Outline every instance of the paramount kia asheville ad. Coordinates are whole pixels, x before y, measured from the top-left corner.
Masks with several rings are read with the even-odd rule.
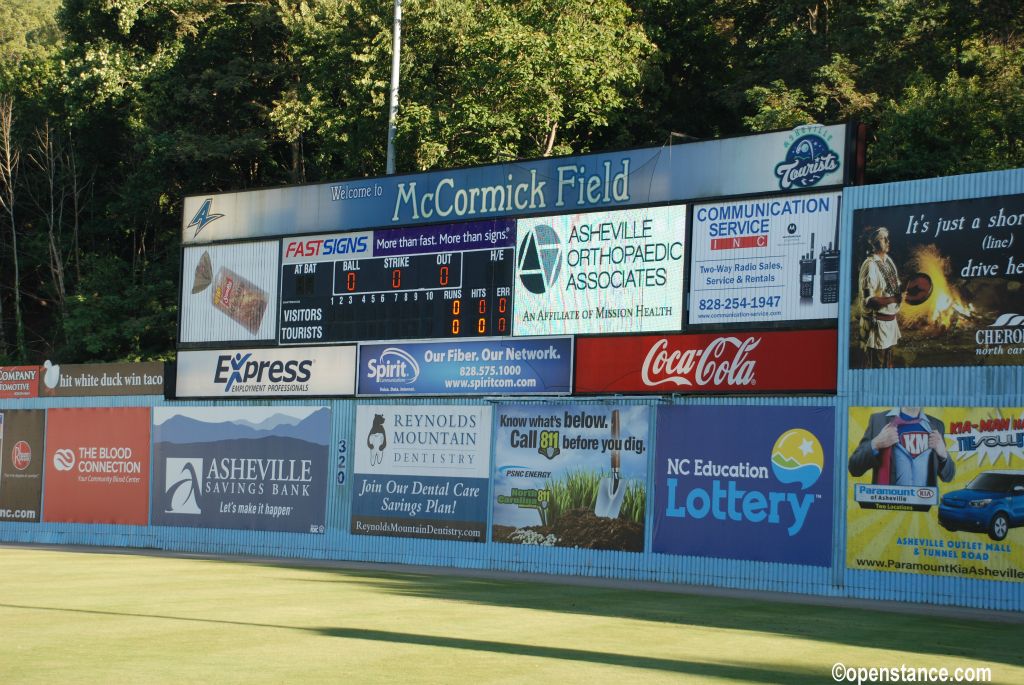
[[[1024,248],[1024,194],[967,200],[866,209],[853,212],[855,247],[851,315],[851,368],[929,367],[1024,364]]]
[[[45,491],[43,521],[50,522],[97,523],[146,525],[148,521],[150,476],[150,408],[77,408],[47,410],[46,435]]]
[[[494,487],[492,541],[517,544],[642,552],[644,548],[647,467],[649,455],[649,410],[647,406],[567,405],[511,405],[498,407],[495,442]]]
[[[160,525],[308,533],[324,533],[331,416],[328,406],[279,406],[267,407],[154,407],[154,489],[151,523]]]
[[[696,205],[694,209],[689,321],[690,325],[762,322],[785,322],[836,319],[838,311],[839,264],[838,229],[840,193],[760,198],[749,200]]]
[[[676,406],[659,408],[655,470],[655,512],[652,551],[671,554],[821,566],[830,566],[832,550],[832,459],[834,440],[834,409],[830,407]]]
[[[1024,464],[1024,408],[910,407],[850,407],[849,416],[847,519],[847,569],[889,571],[1004,581],[1024,581]]]
[[[517,222],[517,241],[514,322],[513,335],[520,336],[565,334],[679,331],[682,325],[685,260],[685,234],[686,206],[670,206],[522,219]]]
[[[351,532],[358,534],[482,542],[486,541],[487,504],[489,500],[489,462],[492,409],[484,406],[360,405],[356,410],[355,451]]]
[[[40,518],[40,503],[42,488],[42,476],[45,457],[43,450],[45,410],[5,410],[0,413],[0,521],[23,522],[38,522]]]
[[[426,342],[359,345],[359,366],[358,395],[480,395],[503,394],[570,394],[572,385],[573,345],[570,336],[519,340],[501,339],[449,342]]]

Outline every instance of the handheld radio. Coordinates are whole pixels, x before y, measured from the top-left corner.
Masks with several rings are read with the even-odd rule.
[[[830,242],[827,247],[823,247],[819,256],[821,275],[821,289],[819,295],[820,304],[833,304],[838,302],[839,278],[839,253],[838,234],[839,227],[837,223],[834,242]]]
[[[817,268],[817,264],[814,254],[814,235],[812,232],[811,237],[810,251],[801,257],[799,270],[800,278],[799,294],[801,299],[809,299],[813,297],[814,281]]]

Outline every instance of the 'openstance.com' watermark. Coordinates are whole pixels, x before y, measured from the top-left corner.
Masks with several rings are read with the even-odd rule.
[[[860,684],[869,683],[902,683],[906,682],[929,683],[983,683],[992,681],[992,668],[956,668],[951,671],[943,667],[910,667],[904,664],[898,667],[848,667],[842,663],[835,663],[832,668],[833,679],[837,682],[847,682]]]

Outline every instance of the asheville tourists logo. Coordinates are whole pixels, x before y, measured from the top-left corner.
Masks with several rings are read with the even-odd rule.
[[[816,133],[810,132],[819,127],[799,127],[792,132],[796,137],[789,146],[785,159],[775,167],[775,174],[779,180],[779,187],[784,190],[794,188],[798,189],[811,187],[820,182],[825,175],[839,169],[839,154],[830,149],[825,138]]]
[[[165,484],[166,506],[164,513],[197,515],[202,513],[198,501],[198,496],[201,491],[203,463],[201,458],[187,458],[173,457],[167,459]]]
[[[195,227],[193,238],[197,237],[199,233],[210,223],[224,216],[224,214],[219,214],[211,213],[212,203],[212,198],[207,198],[203,203],[197,212],[186,227],[186,230]]]
[[[32,458],[32,453],[30,445],[25,440],[21,440],[15,443],[11,453],[11,461],[14,468],[20,471],[25,470],[30,465]]]
[[[823,472],[824,460],[823,448],[815,435],[804,429],[792,429],[782,434],[777,440],[773,448],[771,461],[773,474],[783,484],[798,483],[803,491],[817,482]]]
[[[389,347],[384,349],[376,359],[367,359],[367,378],[379,382],[386,382],[394,384],[409,384],[414,382],[418,379],[420,371],[417,361],[411,354],[401,348]]]
[[[552,286],[559,276],[561,267],[561,247],[559,239],[553,228],[547,225],[538,225],[528,231],[519,246],[518,270],[521,283],[532,293],[543,294]]]

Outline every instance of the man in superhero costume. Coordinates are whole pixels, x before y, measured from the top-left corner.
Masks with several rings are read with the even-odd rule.
[[[901,407],[871,415],[867,428],[860,442],[849,459],[848,469],[851,476],[858,477],[872,469],[872,484],[911,486],[936,486],[939,479],[947,483],[955,477],[955,464],[947,452],[944,437],[944,425],[941,420],[924,413],[920,407]]]

